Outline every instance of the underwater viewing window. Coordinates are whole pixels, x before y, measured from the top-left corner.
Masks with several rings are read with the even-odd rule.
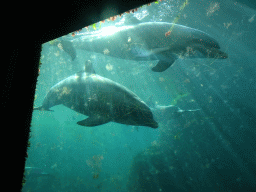
[[[256,186],[256,167],[255,163],[256,151],[256,64],[256,30],[255,19],[256,11],[243,3],[231,0],[224,1],[182,0],[178,1],[168,0],[159,0],[96,23],[43,44],[39,67],[39,73],[35,96],[28,152],[25,169],[25,181],[22,192],[35,191],[39,192],[64,191],[138,192],[181,191],[250,191]]]

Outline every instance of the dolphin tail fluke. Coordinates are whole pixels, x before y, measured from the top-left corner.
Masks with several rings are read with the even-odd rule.
[[[72,43],[73,42],[62,40],[61,41],[61,42],[63,49],[67,54],[71,56],[72,61],[74,61],[76,57],[76,51]]]
[[[111,119],[100,116],[90,116],[92,117],[88,117],[88,118],[81,121],[78,121],[77,124],[83,126],[92,127],[104,124],[110,122],[110,120]]]
[[[177,59],[173,58],[167,61],[161,60],[160,60],[155,67],[152,68],[152,71],[157,72],[162,72],[169,68],[175,61]]]

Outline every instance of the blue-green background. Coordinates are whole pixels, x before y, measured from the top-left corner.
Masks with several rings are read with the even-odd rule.
[[[79,126],[75,123],[86,117],[60,105],[53,107],[54,112],[40,111],[34,111],[31,126],[31,145],[28,151],[26,166],[41,168],[52,175],[46,177],[28,178],[22,191],[109,191],[113,192],[144,191],[231,191],[251,189],[256,183],[256,167],[255,163],[256,153],[256,133],[255,128],[256,122],[255,95],[256,61],[255,18],[256,11],[232,1],[221,2],[192,0],[180,11],[183,1],[164,1],[140,8],[137,12],[123,15],[115,20],[96,25],[97,30],[106,26],[121,24],[126,19],[133,17],[139,18],[142,22],[155,21],[173,22],[179,14],[177,23],[204,31],[214,37],[220,44],[222,50],[228,53],[229,58],[224,60],[202,59],[178,59],[171,68],[161,73],[154,73],[149,69],[158,62],[123,60],[96,53],[77,50],[77,59],[72,62],[69,55],[59,48],[48,43],[44,44],[41,56],[40,74],[38,80],[34,106],[40,106],[45,96],[51,87],[65,78],[83,69],[84,61],[89,59],[93,62],[96,73],[124,85],[145,101],[152,95],[154,101],[161,105],[176,105],[183,109],[191,109],[202,108],[198,113],[191,113],[176,119],[170,117],[159,123],[159,129],[128,126],[115,123],[110,123],[91,128]],[[94,31],[93,27],[89,27],[89,31]],[[73,38],[70,33],[67,38]],[[86,33],[86,28],[81,31]]]

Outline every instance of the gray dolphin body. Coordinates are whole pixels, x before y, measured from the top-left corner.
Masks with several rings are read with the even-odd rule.
[[[173,105],[169,105],[165,106],[157,105],[152,101],[152,97],[151,95],[148,99],[147,103],[151,110],[155,118],[158,122],[172,119],[180,117],[181,115],[189,112],[193,112],[201,110],[201,109],[183,110],[178,107]]]
[[[155,107],[151,108],[152,113],[153,111],[154,116],[157,121],[166,120],[168,120],[180,117],[181,115],[189,112],[193,112],[201,110],[202,109],[185,110],[183,110],[176,106],[172,105],[165,106],[157,105]]]
[[[98,126],[112,121],[118,123],[129,125],[146,126],[154,128],[158,127],[157,122],[153,119],[153,115],[149,107],[134,93],[123,86],[109,79],[96,75],[92,67],[87,65],[85,71],[82,71],[61,81],[52,87],[44,99],[42,106],[33,109],[36,110],[50,110],[51,107],[61,104],[79,113],[90,116],[86,119],[76,123],[83,126]]]
[[[172,23],[162,22],[147,22],[133,25],[118,27],[113,26],[111,27],[106,27],[101,30],[96,32],[78,35],[72,41],[62,40],[63,49],[71,56],[73,61],[76,57],[76,48],[99,53],[118,58],[132,60],[159,60],[158,64],[152,68],[153,71],[158,72],[164,71],[172,65],[178,57],[199,58],[214,58],[223,59],[229,57],[225,52],[220,51],[220,47],[217,41],[204,32],[199,30]]]

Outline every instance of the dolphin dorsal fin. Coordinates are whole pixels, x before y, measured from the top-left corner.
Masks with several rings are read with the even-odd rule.
[[[91,61],[90,60],[86,60],[88,61],[85,61],[85,65],[84,70],[86,73],[96,74],[95,70],[94,69]]]
[[[78,75],[80,75],[85,72],[89,74],[96,74],[96,73],[94,69],[91,61],[90,60],[87,60],[86,62],[85,60],[85,64],[84,69],[76,73]]]
[[[87,60],[86,62],[85,60],[85,64],[84,69],[76,73],[76,74],[80,74],[85,72],[91,74],[96,74],[96,73],[94,69],[91,61],[90,60]]]
[[[127,15],[124,22],[125,25],[136,25],[141,23],[143,22],[134,16],[130,14],[131,15]]]

